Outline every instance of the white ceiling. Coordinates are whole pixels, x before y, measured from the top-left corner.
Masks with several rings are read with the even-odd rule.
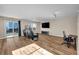
[[[77,4],[63,4],[65,5],[61,4],[28,4],[30,5],[26,4],[3,4],[5,5],[0,5],[0,16],[4,16],[13,17],[17,17],[22,19],[26,19],[38,21],[37,18],[46,17],[52,17],[54,13],[55,14],[56,14],[57,17],[72,16],[77,16],[77,14],[79,10],[79,5]]]

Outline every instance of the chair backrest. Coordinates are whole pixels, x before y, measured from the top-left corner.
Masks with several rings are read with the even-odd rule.
[[[30,30],[32,37],[34,34],[32,30],[31,30]]]
[[[29,28],[29,35],[31,36],[35,35],[34,34],[31,28]]]
[[[75,35],[74,39],[77,39],[78,37],[79,36]]]
[[[66,35],[64,30],[63,33],[63,37],[66,38]]]

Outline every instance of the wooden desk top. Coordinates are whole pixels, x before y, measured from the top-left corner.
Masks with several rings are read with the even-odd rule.
[[[77,35],[73,35],[72,34],[68,35],[68,37],[77,38]]]

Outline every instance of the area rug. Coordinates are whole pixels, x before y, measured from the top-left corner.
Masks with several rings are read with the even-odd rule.
[[[33,43],[33,44],[28,45],[24,47],[17,49],[13,51],[12,52],[13,55],[55,55],[46,50],[37,45],[38,44]]]

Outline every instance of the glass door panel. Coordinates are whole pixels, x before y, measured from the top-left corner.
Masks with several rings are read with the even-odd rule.
[[[13,22],[7,22],[6,27],[6,33],[8,34],[13,33]]]
[[[13,35],[17,35],[18,33],[18,21],[8,21],[6,24],[6,34],[9,36]]]
[[[14,33],[18,33],[18,22],[14,22]]]

